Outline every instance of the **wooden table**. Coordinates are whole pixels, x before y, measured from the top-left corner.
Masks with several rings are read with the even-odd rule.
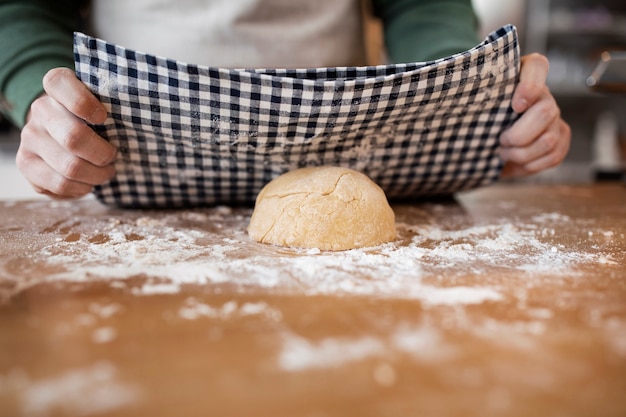
[[[222,207],[176,211],[125,211],[107,208],[93,200],[0,202],[0,416],[437,416],[626,416],[626,187],[619,185],[580,186],[508,186],[493,187],[462,194],[454,200],[395,205],[399,234],[399,241],[377,248],[336,253],[278,248],[250,242],[245,231],[251,209]]]

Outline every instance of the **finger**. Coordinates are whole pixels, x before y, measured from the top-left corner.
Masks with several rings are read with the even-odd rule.
[[[569,150],[571,142],[571,130],[568,124],[561,120],[558,122],[559,140],[552,152],[542,155],[538,158],[534,159],[527,163],[521,163],[511,160],[506,161],[501,174],[501,178],[508,178],[526,176],[536,173],[555,166],[561,163],[567,154]]]
[[[22,171],[26,179],[36,192],[60,199],[77,198],[88,194],[92,189],[91,185],[67,179],[56,172],[40,158],[33,154],[29,154],[25,152],[18,152],[16,159],[16,164]]]
[[[31,111],[37,118],[42,120],[46,130],[46,134],[55,139],[67,152],[76,156],[96,166],[103,167],[109,165],[115,160],[117,152],[115,147],[97,134],[84,122],[73,115],[53,98],[48,96],[39,99],[34,102],[31,107]]]
[[[115,172],[113,164],[102,166],[96,166],[68,152],[55,141],[51,139],[42,143],[38,150],[41,159],[57,173],[69,180],[80,182],[91,185],[96,185],[101,184],[109,180],[114,176]]]
[[[46,73],[43,79],[43,84],[45,92],[60,103],[73,114],[89,123],[98,124],[102,123],[106,120],[107,112],[105,108],[102,104],[76,76],[74,72],[68,68],[54,68]]]
[[[504,165],[501,172],[500,178],[505,179],[521,177],[531,174],[526,172],[526,171],[522,166],[511,161],[507,161]]]
[[[559,123],[557,122],[552,125],[549,129],[541,134],[536,140],[532,141],[529,145],[521,147],[503,147],[501,150],[501,156],[503,160],[515,162],[515,163],[524,165],[551,153],[554,152],[559,145],[560,137],[561,133],[559,127]]]
[[[563,161],[569,151],[571,140],[571,132],[569,127],[565,122],[561,121],[559,124],[560,138],[554,149],[550,152],[523,165],[524,170],[530,173],[534,173],[557,166]]]
[[[560,109],[548,90],[544,88],[544,92],[541,99],[531,107],[507,130],[501,135],[500,140],[502,146],[507,147],[522,147],[527,146],[537,138],[553,124],[560,116]]]
[[[39,126],[34,123],[28,123],[22,129],[20,145],[16,160],[20,160],[20,168],[24,174],[30,181],[41,185],[46,182],[49,178],[34,178],[28,161],[33,161],[38,164],[43,161],[53,172],[68,180],[92,185],[101,184],[112,178],[115,172],[113,164],[98,166],[92,164],[69,152],[50,136],[43,126]]]
[[[520,78],[512,99],[512,108],[518,113],[522,113],[535,103],[542,95],[545,85],[549,69],[549,63],[546,57],[537,53],[533,53],[522,57],[521,62]]]

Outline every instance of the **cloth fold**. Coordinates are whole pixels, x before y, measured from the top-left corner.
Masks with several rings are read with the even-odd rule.
[[[519,72],[520,56],[516,28],[508,25],[493,32],[481,43],[470,50],[434,61],[379,66],[296,69],[232,69],[198,66],[135,51],[78,33],[74,37],[76,74],[106,106],[110,116],[104,124],[94,126],[94,130],[119,148],[115,177],[109,182],[95,188],[96,197],[104,203],[118,206],[150,208],[224,204],[251,204],[264,184],[286,171],[305,166],[332,165],[350,167],[366,174],[382,187],[389,198],[405,198],[452,193],[488,184],[498,179],[502,164],[499,155],[498,137],[517,117],[510,105]]]

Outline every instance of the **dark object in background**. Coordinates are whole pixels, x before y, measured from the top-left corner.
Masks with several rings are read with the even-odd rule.
[[[588,86],[592,88],[594,91],[608,93],[619,93],[626,94],[626,51],[606,51],[602,53],[599,61],[592,73],[586,80]]]
[[[0,132],[3,133],[8,132],[12,127],[11,123],[6,119],[1,116],[3,115],[0,115]]]
[[[594,146],[595,180],[600,181],[614,181],[622,179],[626,183],[626,162],[623,157],[620,147],[618,116],[614,113],[605,111],[598,119],[595,131]],[[626,51],[604,51],[601,55],[598,63],[586,82],[589,87],[596,92],[623,95],[626,100]]]

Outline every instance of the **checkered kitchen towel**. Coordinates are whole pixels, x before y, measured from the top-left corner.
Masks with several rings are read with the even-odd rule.
[[[116,178],[94,190],[103,203],[127,207],[177,207],[207,204],[251,203],[264,184],[280,174],[299,167],[317,165],[347,166],[365,173],[381,186],[391,199],[450,193],[487,184],[498,179],[502,163],[498,155],[498,135],[516,119],[510,104],[519,71],[519,51],[516,31],[513,26],[506,26],[489,35],[481,44],[468,51],[435,61],[382,66],[303,69],[229,69],[197,66],[133,51],[76,32],[74,46],[77,75],[109,109],[110,117],[104,124],[93,128],[119,148]]]

